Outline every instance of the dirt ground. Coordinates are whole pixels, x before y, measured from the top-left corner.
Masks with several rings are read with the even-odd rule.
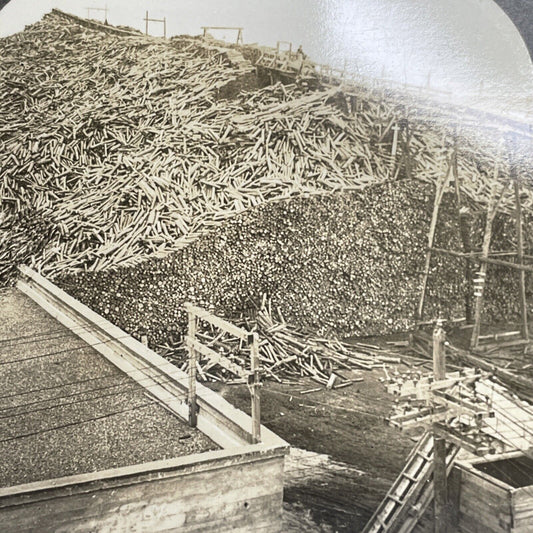
[[[385,375],[383,370],[346,373],[348,377],[362,377],[363,381],[339,390],[322,390],[306,394],[300,392],[319,387],[313,380],[303,379],[293,386],[269,382],[265,383],[261,392],[261,422],[296,448],[286,465],[285,497],[285,531],[323,531],[356,532],[362,529],[404,465],[404,461],[421,430],[400,431],[387,425],[386,420],[395,398],[387,393],[384,384],[378,380]],[[217,383],[212,386],[238,408],[250,413],[250,398],[245,385],[222,385]],[[307,455],[303,450],[316,453]]]

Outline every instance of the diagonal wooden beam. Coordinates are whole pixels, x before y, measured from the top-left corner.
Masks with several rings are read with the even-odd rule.
[[[522,216],[520,194],[520,185],[516,173],[516,168],[513,161],[511,168],[511,179],[513,179],[515,202],[515,217],[517,240],[517,258],[518,264],[523,265],[523,243],[522,220]],[[525,270],[520,269],[518,273],[519,279],[519,290],[521,321],[521,332],[522,338],[528,340],[529,338],[528,323],[527,308]]]
[[[436,185],[436,189],[432,217],[428,234],[428,249],[427,249],[422,281],[421,294],[416,315],[417,322],[422,320],[426,294],[432,255],[432,248],[436,230],[440,205],[441,204],[445,188],[450,180],[452,167],[451,162],[449,161],[447,170],[445,175],[440,177]]]

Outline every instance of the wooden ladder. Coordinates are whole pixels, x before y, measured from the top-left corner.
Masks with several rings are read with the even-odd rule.
[[[406,460],[406,465],[365,527],[362,533],[410,533],[427,508],[433,497],[433,484],[431,480],[432,472],[433,444],[433,435],[429,432],[425,432]],[[459,449],[456,445],[449,445],[447,457],[447,471],[450,471]]]

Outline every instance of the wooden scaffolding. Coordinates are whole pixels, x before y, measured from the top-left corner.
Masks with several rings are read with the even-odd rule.
[[[428,235],[428,239],[419,304],[416,313],[416,322],[421,323],[424,317],[428,283],[432,258],[436,254],[459,258],[466,260],[465,276],[468,287],[473,287],[474,300],[472,307],[467,294],[465,309],[467,322],[473,325],[469,348],[481,351],[487,349],[487,345],[481,346],[480,340],[485,340],[480,334],[488,265],[497,265],[514,270],[517,274],[517,293],[521,318],[519,331],[506,332],[493,339],[507,346],[529,343],[529,333],[526,294],[526,272],[533,272],[533,266],[527,262],[533,260],[533,256],[524,253],[524,227],[521,195],[524,184],[517,171],[516,133],[507,136],[506,148],[509,171],[507,177],[502,176],[501,168],[497,165],[493,169],[492,187],[486,207],[486,219],[481,250],[475,250],[472,245],[471,231],[466,220],[468,209],[463,200],[461,189],[461,177],[458,169],[457,156],[458,151],[456,135],[446,171],[437,182],[432,215]],[[439,222],[439,212],[445,191],[453,187],[455,195],[463,251],[439,248],[434,246],[436,229]],[[494,218],[501,209],[504,198],[507,205],[512,204],[515,223],[516,249],[508,251],[491,251]]]

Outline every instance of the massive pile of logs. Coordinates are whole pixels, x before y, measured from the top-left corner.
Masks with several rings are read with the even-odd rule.
[[[436,123],[391,98],[360,89],[352,98],[337,88],[312,93],[295,86],[278,85],[246,94],[232,94],[227,85],[249,75],[240,59],[235,65],[222,49],[207,46],[197,39],[176,38],[169,41],[137,35],[104,33],[54,12],[22,33],[0,40],[0,66],[5,74],[0,81],[0,112],[5,119],[0,127],[0,194],[4,227],[14,227],[18,213],[29,209],[53,225],[48,241],[31,250],[4,248],[0,253],[0,281],[5,282],[14,261],[30,263],[51,278],[64,271],[103,270],[167,254],[186,246],[211,228],[245,210],[264,202],[292,196],[343,190],[360,190],[369,184],[409,176],[432,183],[447,170],[453,128],[446,120]],[[494,163],[499,160],[505,177],[508,164],[492,138],[476,136],[470,126],[459,130],[459,170],[466,197],[483,202],[489,191]],[[12,242],[29,240],[16,232],[4,238]],[[524,206],[531,206],[531,195],[527,193]]]
[[[419,182],[403,180],[394,184],[380,184],[357,192],[295,198],[264,204],[231,219],[185,248],[167,257],[146,261],[136,266],[112,271],[78,273],[60,277],[56,281],[62,288],[130,333],[138,337],[145,331],[152,345],[177,342],[188,324],[183,305],[187,300],[227,318],[253,316],[265,293],[271,299],[273,308],[279,308],[288,323],[308,328],[323,337],[380,334],[405,330],[413,325],[414,310],[418,302],[432,202],[432,187]],[[464,317],[464,261],[439,259],[432,266],[426,310],[428,318],[443,316]],[[505,305],[516,286],[512,276],[489,284],[491,292],[485,310],[500,319]],[[456,245],[459,233],[456,211],[447,197],[443,203],[443,222],[437,233],[437,244],[444,246]]]

